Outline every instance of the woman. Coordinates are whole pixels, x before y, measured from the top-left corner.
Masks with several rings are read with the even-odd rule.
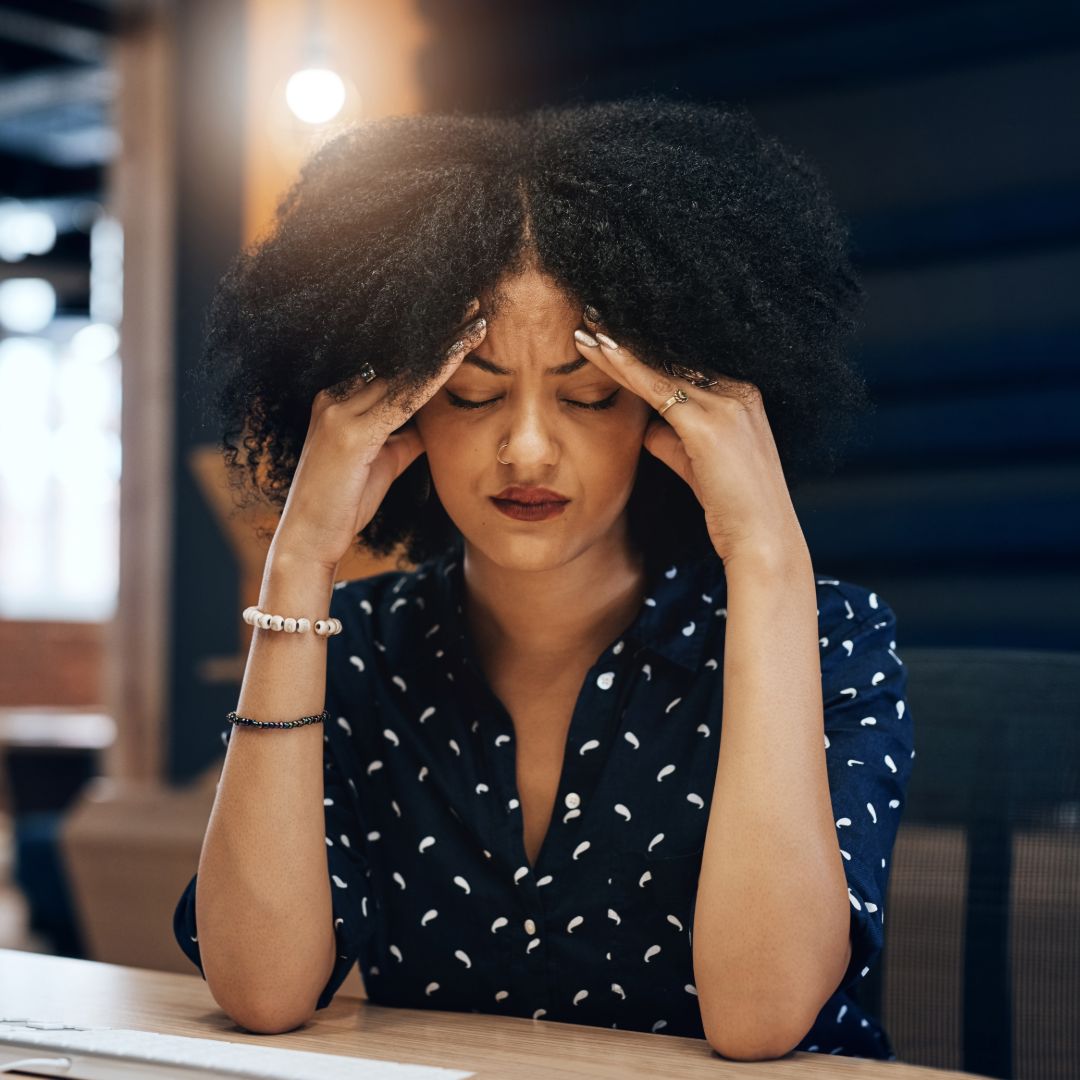
[[[360,124],[320,149],[280,206],[276,229],[226,274],[213,305],[204,371],[218,383],[229,466],[284,508],[268,556],[248,662],[198,870],[176,910],[175,933],[229,1016],[254,1031],[288,1031],[326,1005],[357,961],[373,1003],[502,1014],[706,1038],[721,1055],[752,1060],[800,1050],[894,1058],[886,1032],[850,997],[883,946],[883,899],[914,752],[892,610],[868,588],[816,574],[788,490],[797,477],[833,467],[844,430],[869,405],[865,385],[843,356],[862,293],[848,263],[845,230],[816,171],[756,128],[746,111],[651,98],[506,116],[423,116]],[[378,554],[402,547],[413,568],[335,584],[337,565],[355,539]],[[297,619],[320,620],[316,632],[291,632]]]

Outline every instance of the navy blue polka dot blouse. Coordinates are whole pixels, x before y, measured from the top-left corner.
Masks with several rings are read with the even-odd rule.
[[[338,961],[317,1005],[324,1008],[358,961],[369,1000],[380,1005],[478,1012],[704,1038],[690,949],[696,890],[718,757],[721,721],[726,589],[722,561],[715,557],[658,571],[635,621],[601,653],[585,679],[572,716],[551,824],[533,868],[527,862],[517,788],[513,719],[487,683],[464,630],[461,546],[408,572],[392,571],[336,585],[330,609],[345,629],[329,640],[324,754],[326,843]],[[896,1057],[885,1031],[848,993],[867,974],[883,946],[884,894],[914,755],[912,723],[905,706],[906,670],[896,652],[894,614],[881,598],[861,586],[816,575],[828,779],[849,891],[853,956],[840,986],[796,1049],[892,1060]],[[178,943],[199,968],[194,877],[176,907],[174,928]]]

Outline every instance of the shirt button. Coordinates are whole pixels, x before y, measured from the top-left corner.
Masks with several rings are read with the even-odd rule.
[[[527,918],[524,924],[524,928],[529,935],[534,935],[536,931],[536,924],[531,918]]]
[[[581,800],[579,794],[574,792],[566,794],[565,801],[566,806],[570,808],[575,808],[579,807]]]

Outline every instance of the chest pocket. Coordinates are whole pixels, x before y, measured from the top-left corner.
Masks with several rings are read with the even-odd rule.
[[[608,965],[611,992],[619,997],[626,1011],[623,1026],[699,1038],[704,1036],[693,969],[692,920],[704,846],[677,854],[650,854],[639,851],[621,851],[613,874]]]
[[[608,914],[612,927],[612,956],[649,969],[669,968],[670,963],[677,958],[678,966],[690,971],[692,920],[703,852],[703,845],[694,850],[677,854],[644,853],[640,851],[624,851],[619,853],[613,892],[613,905]]]

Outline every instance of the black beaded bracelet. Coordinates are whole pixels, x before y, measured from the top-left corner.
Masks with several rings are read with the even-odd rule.
[[[306,716],[295,720],[275,722],[262,721],[241,717],[235,711],[227,713],[228,722],[235,725],[242,725],[263,728],[292,728],[314,723],[324,723],[329,717],[329,713],[325,710],[319,714],[311,716]]]

